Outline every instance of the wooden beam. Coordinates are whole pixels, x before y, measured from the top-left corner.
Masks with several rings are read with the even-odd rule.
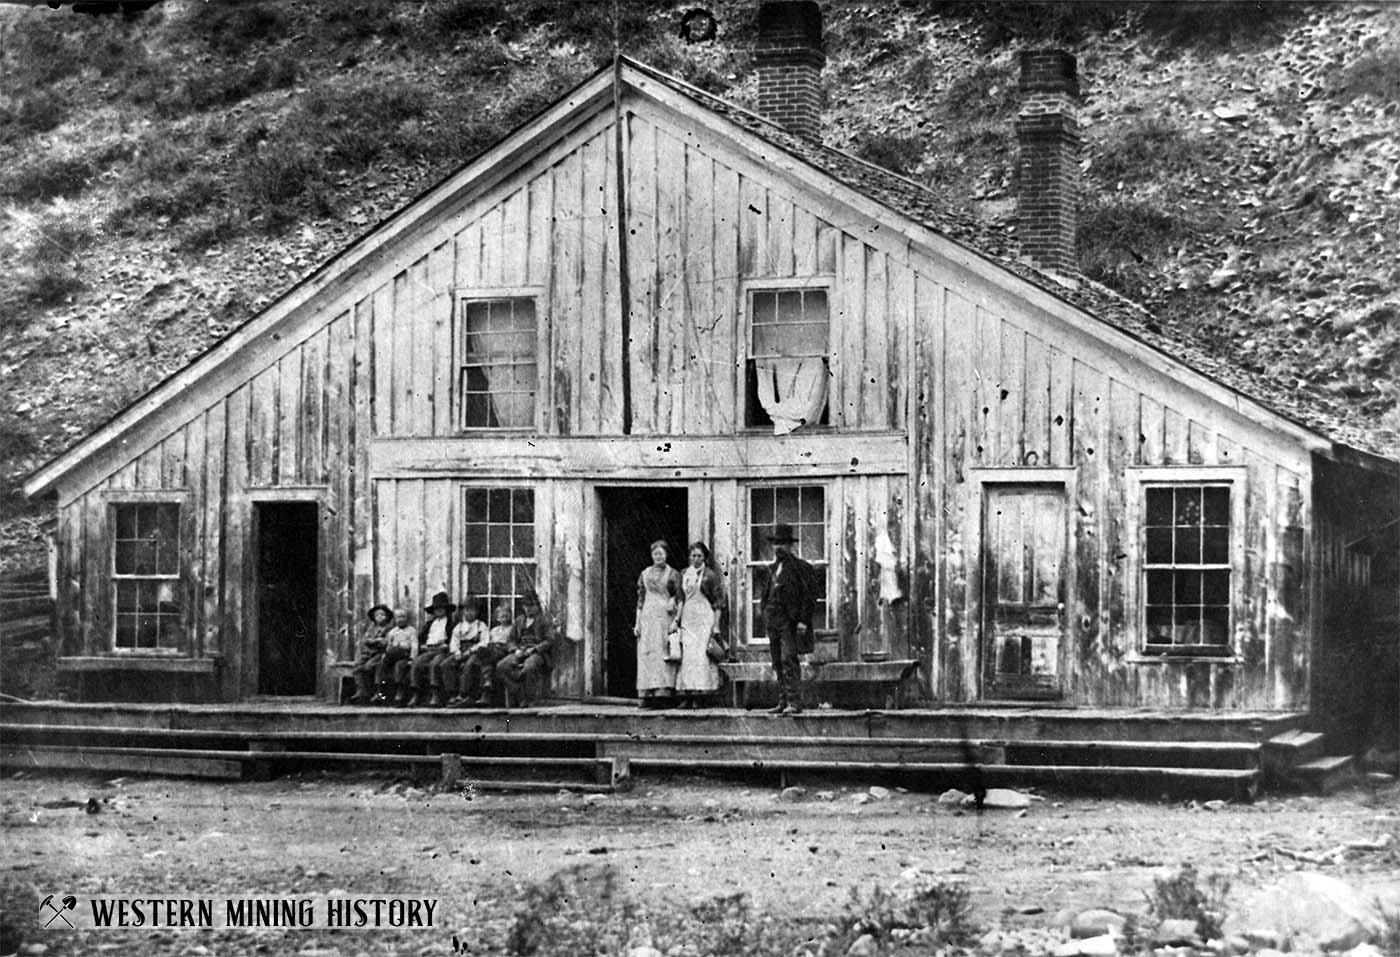
[[[375,478],[423,478],[437,476],[558,478],[568,476],[607,479],[628,478],[679,481],[715,476],[730,478],[789,478],[836,474],[844,475],[903,474],[909,469],[909,445],[903,433],[834,434],[826,431],[778,437],[759,433],[734,436],[606,437],[514,436],[485,435],[435,439],[379,438],[370,443],[370,471]]]

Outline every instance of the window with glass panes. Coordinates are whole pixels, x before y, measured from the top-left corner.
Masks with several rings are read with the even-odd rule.
[[[180,585],[179,527],[180,505],[176,503],[134,503],[113,505],[112,597],[113,601],[113,646],[117,651],[166,652],[180,650],[183,644]]]
[[[750,427],[770,426],[774,423],[759,399],[758,366],[760,362],[787,359],[812,359],[827,363],[829,328],[828,298],[825,288],[802,289],[752,290],[749,295],[750,313],[750,339],[747,366],[746,424]],[[817,424],[827,424],[827,409],[823,407]]]
[[[536,589],[536,561],[533,490],[525,488],[487,488],[469,487],[464,489],[465,534],[464,539],[461,595],[475,599],[486,614],[488,621],[494,621],[494,608],[501,603],[508,605],[514,615],[521,613],[520,600],[524,594]]]
[[[827,553],[825,487],[816,485],[806,486],[753,486],[749,490],[749,525],[750,539],[749,562],[750,589],[749,640],[767,641],[761,609],[761,601],[773,556],[772,547],[768,539],[780,522],[791,525],[798,542],[790,548],[800,557],[813,566],[817,599],[813,622],[813,628],[825,628],[827,623],[827,572],[829,561]]]
[[[1144,487],[1144,577],[1146,645],[1165,650],[1187,646],[1226,649],[1230,642],[1230,610],[1232,586],[1231,538],[1231,487],[1227,485],[1193,484]]]
[[[535,300],[529,297],[464,300],[462,307],[461,423],[463,428],[533,428],[535,421],[535,400],[537,381],[537,328]]]

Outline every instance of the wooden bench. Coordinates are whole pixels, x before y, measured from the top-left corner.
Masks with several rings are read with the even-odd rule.
[[[915,658],[874,662],[807,662],[802,665],[802,681],[814,684],[867,683],[881,686],[884,692],[884,709],[897,710],[902,706],[902,687],[905,680],[917,670],[919,663]],[[730,682],[732,705],[737,708],[746,708],[747,686],[752,683],[774,683],[776,679],[771,664],[759,661],[723,662],[719,666]]]

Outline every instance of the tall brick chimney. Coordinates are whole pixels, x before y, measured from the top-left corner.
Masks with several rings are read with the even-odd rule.
[[[1066,275],[1077,273],[1076,245],[1081,141],[1077,116],[1079,97],[1076,62],[1071,54],[1058,50],[1027,50],[1020,53],[1020,90],[1024,98],[1015,124],[1019,143],[1019,228],[1022,254],[1043,268]]]
[[[758,71],[758,107],[761,114],[799,135],[815,139],[820,136],[820,112],[822,104],[820,77],[825,61],[822,45],[822,17],[819,4],[810,0],[765,2],[760,6],[755,55]]]

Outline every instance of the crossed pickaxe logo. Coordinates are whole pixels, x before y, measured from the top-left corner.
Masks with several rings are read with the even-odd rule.
[[[61,918],[70,929],[74,927],[65,912],[74,910],[77,902],[76,897],[71,895],[63,897],[61,901],[61,907],[53,903],[54,895],[50,894],[40,905],[41,910],[46,907],[54,912],[44,924],[45,929],[49,927],[54,921]]]

